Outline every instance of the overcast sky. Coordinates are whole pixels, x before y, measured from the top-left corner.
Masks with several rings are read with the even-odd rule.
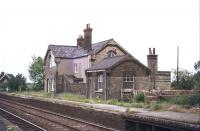
[[[194,63],[200,58],[199,25],[199,0],[97,0],[31,0],[0,0],[0,71],[3,71],[14,74],[21,73],[28,77],[28,67],[32,61],[31,56],[36,55],[44,58],[47,48],[49,44],[76,45],[76,39],[78,35],[82,34],[86,24],[90,23],[93,30],[93,43],[112,38],[118,42],[123,47],[136,58],[146,65],[147,61],[148,47],[155,47],[158,55],[158,66],[159,70],[171,70],[176,68],[176,53],[177,45],[179,45],[180,51],[180,67],[193,72]]]

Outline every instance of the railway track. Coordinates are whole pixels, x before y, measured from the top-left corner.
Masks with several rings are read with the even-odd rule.
[[[61,114],[49,111],[39,108],[34,107],[16,102],[11,101],[0,98],[0,103],[2,108],[4,108],[4,110],[8,110],[9,111],[14,113],[12,114],[17,114],[18,116],[22,116],[24,119],[29,120],[33,123],[37,123],[35,124],[39,126],[38,127],[44,128],[45,130],[52,131],[117,131],[114,129],[108,128],[97,124],[88,122],[78,119],[74,118]]]
[[[2,116],[11,122],[16,125],[23,130],[28,131],[47,131],[47,130],[43,128],[38,126],[35,124],[33,124],[33,123],[18,116],[12,113],[1,108],[0,109],[0,115]]]

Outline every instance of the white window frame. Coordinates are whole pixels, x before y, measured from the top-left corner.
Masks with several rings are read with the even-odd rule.
[[[55,89],[54,88],[54,78],[51,79],[52,82],[51,85],[52,83],[51,88],[52,93]]]
[[[98,76],[97,83],[97,90],[99,91],[103,91],[103,81],[104,83],[103,78],[103,74],[98,74],[97,78]]]
[[[54,68],[52,67],[56,66],[55,60],[53,55],[52,52],[51,52],[49,56],[49,68]]]
[[[124,73],[123,79],[123,83],[128,83],[132,82],[133,86],[132,88],[134,89],[135,80],[134,79],[134,75],[132,74],[127,74],[129,73],[125,74]],[[124,87],[124,89],[130,89],[125,87]]]
[[[78,73],[78,63],[74,63],[74,73]]]

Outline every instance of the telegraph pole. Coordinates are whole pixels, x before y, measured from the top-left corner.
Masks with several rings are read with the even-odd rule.
[[[179,88],[179,46],[177,46],[177,88]]]

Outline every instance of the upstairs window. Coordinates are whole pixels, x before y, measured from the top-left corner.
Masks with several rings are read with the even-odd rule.
[[[74,63],[74,73],[78,73],[78,63]]]
[[[49,68],[53,67],[52,66],[51,59],[51,55],[49,55],[48,59],[49,57]]]
[[[50,53],[48,57],[49,61],[49,68],[52,68],[56,66],[55,59],[52,53]]]
[[[99,74],[98,76],[97,85],[98,89],[96,90],[101,91],[103,90],[103,74]]]
[[[123,79],[123,87],[126,89],[130,89],[134,88],[134,75],[130,74],[124,74]]]
[[[111,50],[109,51],[108,51],[107,55],[108,53],[108,57],[112,57],[116,56],[117,52],[116,54],[116,51]]]

